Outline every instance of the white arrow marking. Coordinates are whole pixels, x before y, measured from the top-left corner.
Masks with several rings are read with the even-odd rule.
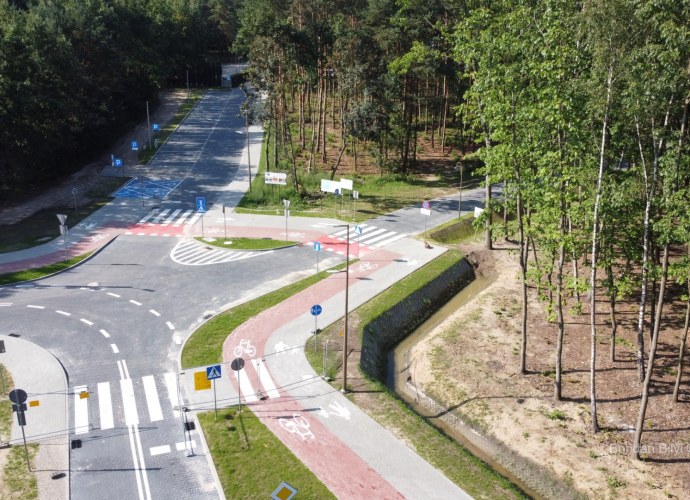
[[[330,414],[344,418],[349,421],[351,415],[349,410],[336,401],[328,406],[334,411]]]

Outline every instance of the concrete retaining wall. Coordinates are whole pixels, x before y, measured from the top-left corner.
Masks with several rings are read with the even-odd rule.
[[[363,330],[362,347],[360,366],[367,375],[386,384],[387,355],[390,350],[419,326],[444,304],[475,278],[474,269],[466,260],[462,259],[425,286],[402,300],[387,311],[366,325]]]

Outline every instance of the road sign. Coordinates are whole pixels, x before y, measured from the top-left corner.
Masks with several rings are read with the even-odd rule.
[[[313,247],[315,251],[319,252],[321,249],[321,243],[317,241],[316,240],[313,244]]]
[[[238,372],[244,368],[245,362],[243,358],[235,358],[231,363],[231,369]]]
[[[354,229],[354,233],[358,235],[361,235],[362,233],[362,227],[358,225],[355,225]]]
[[[139,149],[139,145],[137,141],[131,141],[131,147],[132,151],[138,151]]]
[[[24,390],[20,389],[15,389],[9,392],[9,397],[10,401],[15,404],[20,405],[26,402],[27,398],[27,394]]]
[[[321,314],[322,310],[322,306],[317,304],[312,306],[310,311],[313,316],[317,316]]]
[[[154,132],[158,132],[160,129],[159,124],[155,123],[153,124],[152,125],[152,129]]]
[[[198,371],[194,373],[194,385],[196,391],[205,390],[211,389],[211,381],[208,379],[205,371]]]
[[[67,217],[67,215],[63,214],[56,214],[59,221],[61,225],[64,225],[66,221]]]
[[[357,191],[353,191],[353,197],[354,199],[358,199],[359,197],[359,192]]]
[[[207,211],[206,198],[202,196],[203,197],[196,197],[196,208],[198,213],[204,213]]]
[[[116,158],[114,161],[114,166],[117,167],[122,167],[123,165],[123,160],[119,158]]]
[[[430,209],[430,202],[428,201],[424,201],[422,204],[422,208],[426,209]]]
[[[291,500],[297,493],[299,491],[288,483],[283,481],[278,487],[271,495],[271,499],[276,500]]]
[[[208,380],[211,380],[216,379],[221,377],[221,365],[215,365],[206,368],[206,376]]]
[[[340,184],[342,189],[352,190],[353,188],[353,181],[350,179],[341,178],[340,180]]]

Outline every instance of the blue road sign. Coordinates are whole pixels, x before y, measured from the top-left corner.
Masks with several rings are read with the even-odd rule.
[[[313,244],[313,247],[315,251],[319,252],[321,249],[321,243],[317,241],[316,240]]]
[[[206,372],[207,380],[211,380],[220,378],[221,376],[221,365],[213,365],[215,366],[210,366],[206,368]]]
[[[311,311],[310,311],[313,316],[317,316],[321,314],[322,310],[322,306],[317,304],[311,307]]]
[[[131,141],[131,149],[134,151],[138,151],[139,149],[139,145],[137,141]]]
[[[204,213],[207,211],[206,198],[204,197],[196,197],[196,208],[198,213]]]
[[[362,230],[361,226],[357,225],[355,225],[354,229],[354,233],[358,235],[360,235],[362,234]]]
[[[155,132],[159,131],[160,127],[159,128],[159,124],[155,123],[153,124],[152,125],[152,130]]]
[[[339,189],[336,189],[335,188],[334,193],[336,196],[340,195],[340,191]]]
[[[114,166],[117,167],[122,167],[123,165],[123,160],[119,158],[116,158],[114,161]]]

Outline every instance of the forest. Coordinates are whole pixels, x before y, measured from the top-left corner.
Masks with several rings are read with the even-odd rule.
[[[228,48],[236,26],[232,0],[187,1],[181,0],[0,0],[0,193],[7,197],[44,186],[77,170],[99,153],[105,152],[117,139],[145,116],[147,100],[154,102],[159,89],[170,85],[185,86],[188,72],[190,84],[196,86],[220,85],[220,62],[228,57]]]
[[[529,373],[528,288],[535,288],[546,309],[554,337],[554,400],[562,399],[563,345],[569,315],[588,313],[591,329],[589,375],[591,431],[597,433],[597,366],[603,338],[611,360],[616,359],[619,303],[635,301],[635,366],[641,394],[633,451],[638,458],[659,338],[664,332],[669,299],[685,304],[685,320],[676,354],[674,400],[679,401],[690,314],[690,224],[687,213],[690,191],[687,132],[690,103],[690,0],[160,0],[16,1],[0,0],[0,183],[3,189],[15,189],[38,177],[50,178],[74,168],[66,166],[142,111],[144,102],[167,84],[181,84],[180,73],[202,61],[212,63],[245,56],[250,64],[244,115],[265,125],[268,169],[286,171],[295,192],[304,194],[304,178],[318,172],[333,177],[346,157],[357,173],[359,155],[369,157],[379,174],[414,174],[421,144],[467,166],[479,165],[487,186],[502,182],[503,197],[489,200],[478,225],[487,223],[487,248],[497,238],[507,238],[518,245],[522,288],[520,372]],[[610,313],[605,326],[596,321],[598,306]]]

